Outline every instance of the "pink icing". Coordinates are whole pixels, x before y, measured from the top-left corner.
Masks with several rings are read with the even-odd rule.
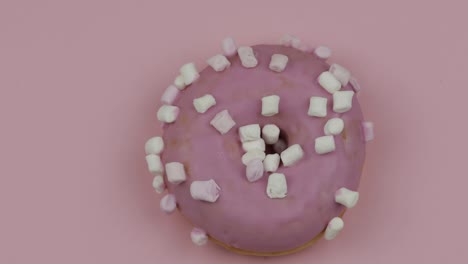
[[[203,229],[212,237],[224,243],[237,248],[259,252],[275,252],[289,250],[305,244],[321,232],[332,218],[340,215],[345,207],[335,202],[335,191],[342,187],[357,191],[365,155],[365,144],[361,124],[363,118],[357,98],[353,97],[353,108],[344,114],[334,113],[328,103],[328,114],[326,118],[309,117],[307,113],[310,96],[320,96],[332,101],[332,95],[319,86],[315,79],[322,72],[328,70],[329,65],[311,53],[305,53],[293,48],[276,45],[253,46],[259,64],[255,69],[248,69],[242,66],[237,55],[231,59],[231,67],[219,73],[209,67],[202,71],[199,80],[181,94],[174,104],[181,108],[177,122],[165,126],[164,141],[167,145],[162,155],[163,162],[176,160],[184,163],[188,179],[179,185],[168,184],[169,191],[176,195],[180,211],[195,225]],[[246,169],[241,160],[243,152],[237,131],[240,126],[257,123],[261,125],[276,124],[287,137],[287,145],[300,144],[304,151],[304,156],[296,165],[289,167],[280,166],[277,172],[287,174],[288,196],[281,199],[270,199],[265,192],[268,176],[252,183],[245,178]],[[345,124],[344,133],[335,136],[336,150],[325,155],[317,155],[314,150],[314,139],[323,135],[323,128],[327,120],[334,117],[341,117]],[[214,179],[223,192],[215,203],[208,203],[192,199],[190,193],[190,182]],[[235,128],[222,135],[209,124],[216,114],[227,108],[236,122]],[[280,113],[271,117],[261,116],[261,97],[274,94],[281,96]],[[202,115],[193,109],[192,100],[209,93],[218,100],[213,110]],[[272,54],[283,54],[289,57],[288,67],[281,73],[272,72],[268,67]],[[348,84],[341,90],[353,90]]]

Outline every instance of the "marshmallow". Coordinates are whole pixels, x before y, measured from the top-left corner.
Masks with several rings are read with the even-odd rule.
[[[219,197],[219,194],[220,188],[213,179],[209,179],[211,180],[203,181],[193,181],[190,186],[190,192],[193,199],[203,201],[209,202],[213,203],[216,202]]]
[[[266,191],[269,198],[282,198],[286,197],[287,193],[287,184],[285,175],[281,173],[273,173],[269,176],[268,180],[267,189]]]
[[[356,79],[352,77],[351,78],[349,81],[349,82],[351,85],[354,91],[357,93],[361,90],[361,87],[358,82],[357,79]]]
[[[293,37],[291,40],[291,47],[296,48],[294,49],[299,49],[300,45],[301,47],[302,42],[299,38]]]
[[[263,139],[256,139],[258,140],[250,141],[242,143],[242,147],[245,152],[247,152],[256,149],[261,151],[265,151],[265,143]]]
[[[366,142],[370,141],[374,139],[374,124],[371,122],[362,122],[362,125],[361,123],[363,130],[364,138],[365,142]]]
[[[170,105],[173,104],[173,103],[177,97],[180,91],[175,85],[169,85],[171,86],[167,87],[163,94],[162,93],[161,100],[162,102]]]
[[[180,90],[184,90],[186,87],[184,79],[182,75],[180,75],[176,77],[174,81],[174,85]]]
[[[331,72],[335,77],[342,85],[342,86],[346,86],[348,83],[350,79],[351,75],[350,71],[348,70],[344,67],[338,64],[332,64],[330,67],[329,72]]]
[[[357,203],[359,198],[359,193],[348,189],[343,187],[344,188],[341,188],[335,192],[335,202],[343,205],[349,209],[353,208]]]
[[[264,160],[266,155],[265,152],[255,149],[245,153],[242,157],[242,163],[247,166],[251,160],[258,159],[262,161]]]
[[[298,39],[288,34],[284,34],[280,40],[280,44],[287,47],[291,47],[292,45],[293,40],[296,39]]]
[[[354,95],[354,91],[338,91],[333,94],[333,111],[337,113],[343,113],[349,111],[352,107],[352,100]]]
[[[324,131],[325,135],[337,135],[341,133],[343,131],[344,127],[344,121],[340,118],[330,118],[326,123],[324,127]]]
[[[160,204],[160,208],[163,212],[168,213],[168,214],[173,212],[176,209],[177,205],[175,196],[172,194],[167,194],[161,199]]]
[[[222,134],[226,134],[230,129],[236,125],[235,121],[233,120],[228,111],[229,110],[224,110],[215,115],[215,117],[211,120],[210,124],[217,130]]]
[[[184,166],[182,163],[176,162],[165,163],[166,175],[169,182],[177,185],[185,181],[186,180],[186,176]]]
[[[214,97],[210,94],[207,94],[203,96],[195,99],[193,100],[193,104],[195,108],[198,113],[204,113],[210,108],[215,105],[216,105],[216,101]]]
[[[196,245],[198,246],[202,246],[206,244],[208,240],[208,237],[205,231],[201,229],[197,228],[193,228],[190,234],[192,242]]]
[[[268,124],[264,126],[262,130],[262,137],[267,144],[274,144],[278,141],[280,132],[280,130],[276,125],[272,124]]]
[[[252,48],[243,46],[244,47],[239,47],[237,51],[239,55],[242,65],[243,66],[246,68],[252,68],[257,66],[258,62],[254,54],[254,52]]]
[[[156,175],[153,179],[152,185],[156,192],[160,194],[161,193],[165,190],[165,185],[163,177],[160,175]]]
[[[223,71],[231,65],[231,64],[227,58],[223,55],[222,55],[219,54],[212,57],[207,60],[207,64],[213,68],[216,72],[220,72]]]
[[[327,135],[329,136],[324,136],[316,138],[315,141],[315,150],[317,154],[325,154],[331,152],[335,150],[335,144],[334,137],[331,135]]]
[[[286,149],[282,152],[281,153],[281,160],[284,166],[288,167],[293,165],[301,159],[303,158],[304,154],[303,150],[299,144],[294,144]]]
[[[320,46],[316,48],[315,47],[314,53],[318,58],[323,59],[329,59],[327,58],[331,57],[332,52],[331,49],[325,46]]]
[[[249,162],[248,163],[246,167],[246,177],[249,182],[254,182],[258,180],[263,177],[264,169],[264,167],[261,159],[254,159]]]
[[[249,124],[251,125],[246,125],[239,128],[239,134],[241,142],[255,141],[256,140],[260,139],[260,125],[258,124]]]
[[[200,76],[198,71],[194,63],[187,63],[180,68],[180,72],[184,80],[184,84],[186,85],[189,85],[196,81]]]
[[[264,170],[268,172],[274,172],[278,169],[280,161],[280,155],[276,153],[274,154],[267,154],[263,162]]]
[[[344,227],[344,223],[342,219],[339,217],[335,217],[329,222],[325,231],[325,233],[324,238],[327,240],[331,240],[335,238],[343,228]]]
[[[271,60],[269,65],[269,69],[276,72],[282,72],[285,68],[288,62],[288,58],[286,55],[278,54],[274,54],[273,56],[272,54]]]
[[[322,97],[317,97],[313,96],[311,97],[310,98],[310,102],[308,111],[308,115],[310,116],[321,117],[325,117],[327,114],[327,100],[329,99]]]
[[[341,85],[340,81],[337,80],[333,74],[328,71],[327,71],[320,73],[318,80],[319,84],[327,91],[332,94],[341,89]]]
[[[167,123],[174,123],[178,116],[180,111],[178,107],[176,106],[168,105],[164,105],[160,107],[157,113],[157,119],[162,122]]]
[[[277,141],[273,146],[274,151],[277,153],[282,153],[287,147],[287,145],[285,141],[280,139],[280,140]]]
[[[146,141],[145,146],[145,153],[148,154],[153,154],[158,155],[163,151],[164,147],[164,143],[162,138],[160,137],[153,137]]]
[[[267,117],[275,115],[279,113],[279,107],[280,97],[276,95],[272,95],[270,96],[266,96],[262,98],[262,115]]]
[[[148,169],[152,175],[162,175],[164,169],[159,155],[151,154],[150,154],[146,156],[146,160],[148,168]]]
[[[237,52],[237,47],[233,38],[231,37],[226,37],[222,42],[222,47],[224,55],[228,57],[234,56]]]

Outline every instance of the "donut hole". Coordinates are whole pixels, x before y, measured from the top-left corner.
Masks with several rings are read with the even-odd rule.
[[[281,152],[285,150],[289,145],[288,144],[288,136],[286,132],[282,129],[280,127],[280,132],[278,142],[274,144],[268,145],[267,143],[265,151],[267,155],[268,154],[281,154]]]

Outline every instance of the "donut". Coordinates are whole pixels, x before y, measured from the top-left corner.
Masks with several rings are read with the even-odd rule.
[[[365,158],[366,143],[373,139],[373,123],[365,121],[356,95],[360,90],[357,81],[345,67],[327,62],[332,52],[326,47],[310,48],[294,37],[287,35],[278,44],[237,47],[232,38],[225,39],[222,44],[223,52],[207,60],[208,66],[199,73],[194,63],[188,63],[181,67],[180,74],[161,96],[162,103],[156,116],[163,125],[163,134],[149,139],[145,145],[146,159],[149,171],[154,175],[153,186],[158,193],[166,193],[161,200],[160,207],[167,214],[178,211],[194,226],[190,236],[195,245],[203,245],[210,241],[239,254],[262,256],[273,256],[293,253],[305,248],[323,237],[327,240],[333,240],[344,227],[343,213],[357,204],[359,197],[358,189]]]

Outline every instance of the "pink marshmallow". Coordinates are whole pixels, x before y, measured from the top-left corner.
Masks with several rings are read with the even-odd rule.
[[[214,203],[218,199],[219,195],[220,188],[213,179],[211,179],[207,181],[194,181],[191,183],[190,190],[191,195],[193,199],[203,201]]]
[[[332,52],[331,49],[325,46],[320,46],[316,48],[315,47],[314,53],[318,58],[323,59],[329,59],[327,58],[331,57]]]
[[[222,42],[222,47],[224,55],[228,57],[234,56],[237,52],[237,47],[233,38],[231,37],[226,37]]]
[[[374,139],[374,124],[371,122],[362,122],[362,125],[364,137],[365,142],[366,142],[370,141]]]
[[[205,231],[199,228],[193,228],[190,235],[191,235],[191,239],[194,244],[198,246],[202,246],[206,244],[208,240],[208,237]]]
[[[264,172],[264,168],[263,163],[261,159],[254,159],[247,164],[246,171],[246,176],[248,181],[250,182],[254,182],[258,180],[263,177]]]
[[[357,79],[356,79],[352,77],[351,77],[349,81],[349,82],[351,85],[354,91],[357,93],[361,91],[361,87],[358,82]]]
[[[174,195],[172,194],[167,194],[161,199],[160,204],[160,209],[164,212],[168,214],[173,212],[176,208],[176,199]]]
[[[175,85],[170,85],[170,86],[166,88],[166,89],[162,95],[161,100],[164,103],[172,105],[173,103],[177,97],[180,91]]]
[[[251,47],[243,46],[241,47],[239,47],[237,52],[238,52],[241,62],[242,66],[246,68],[253,68],[257,66],[258,62],[258,61],[255,56],[253,49]]]
[[[217,130],[222,134],[226,134],[230,129],[236,125],[235,121],[233,120],[228,111],[229,110],[224,110],[215,115],[215,117],[211,120],[210,124]]]

